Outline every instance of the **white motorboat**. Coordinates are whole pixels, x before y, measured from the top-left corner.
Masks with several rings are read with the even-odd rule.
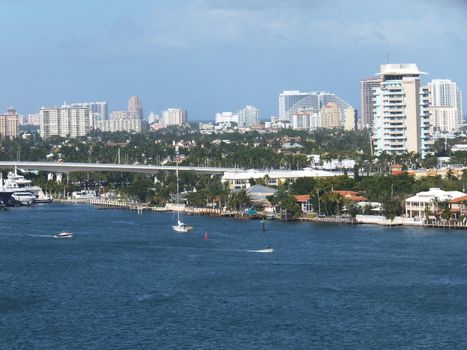
[[[178,219],[177,225],[172,225],[172,229],[177,232],[189,232],[193,230],[193,227],[185,224],[179,220]]]
[[[64,232],[61,232],[55,235],[55,238],[69,238],[73,237],[73,234],[70,232],[62,231]]]
[[[274,251],[274,249],[270,247],[268,247],[264,249],[257,250],[254,252],[261,253],[273,253]]]
[[[19,192],[14,192],[11,197],[18,203],[24,206],[28,206],[32,205],[35,199],[35,195],[31,192],[25,191],[17,191]]]

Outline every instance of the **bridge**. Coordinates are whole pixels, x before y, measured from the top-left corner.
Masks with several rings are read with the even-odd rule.
[[[38,162],[16,161],[0,161],[0,169],[14,169],[15,167],[23,169],[36,170],[65,173],[78,172],[123,172],[138,173],[155,174],[162,171],[175,171],[177,167],[174,165],[165,166],[159,165],[138,165],[116,164],[84,163],[60,162]],[[187,171],[199,174],[223,174],[227,172],[243,171],[244,170],[234,168],[212,167],[178,166],[178,171]]]

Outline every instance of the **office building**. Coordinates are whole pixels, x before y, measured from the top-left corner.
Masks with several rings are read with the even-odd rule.
[[[362,128],[373,128],[373,101],[374,89],[379,88],[381,82],[379,77],[372,77],[360,81],[360,100],[361,120],[361,124]]]
[[[260,110],[254,106],[248,105],[243,108],[239,110],[238,109],[237,115],[238,113],[238,126],[241,127],[249,127],[256,126],[260,124]]]
[[[329,103],[333,103],[338,107],[340,121],[343,123],[344,119],[344,110],[349,107],[351,107],[351,105],[336,95],[328,92],[301,92],[297,90],[283,91],[279,96],[279,120],[285,120],[292,121],[292,116],[299,111],[314,112],[318,113],[323,107]]]
[[[183,125],[187,123],[188,121],[188,113],[186,110],[178,108],[169,108],[166,110],[162,111],[162,116],[164,125],[168,126],[173,125]]]
[[[18,115],[16,111],[13,107],[9,107],[6,113],[0,114],[0,136],[3,137],[15,138],[18,137],[19,131],[19,119]]]
[[[65,104],[57,107],[42,107],[40,111],[40,134],[42,138],[48,138],[54,136],[67,137],[71,137],[71,138],[85,135],[93,128],[91,107],[83,105],[69,105]]]
[[[401,154],[405,152],[411,152],[421,154],[423,158],[428,150],[430,122],[429,117],[429,93],[427,88],[422,88],[420,82],[420,75],[427,73],[420,72],[416,64],[383,64],[380,68],[380,86],[374,90],[374,117],[373,138],[377,155],[384,151],[395,154]]]
[[[141,99],[137,96],[131,96],[128,101],[128,112],[130,116],[130,118],[143,120],[143,105]]]
[[[447,79],[435,79],[428,84],[428,88],[430,95],[430,99],[431,103],[430,108],[430,118],[432,126],[435,131],[448,132],[459,131],[463,121],[462,93],[455,82]]]

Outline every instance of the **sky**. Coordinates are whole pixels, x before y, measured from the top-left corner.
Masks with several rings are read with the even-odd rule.
[[[216,112],[236,110],[246,105],[253,105],[261,109],[263,120],[278,114],[278,95],[282,90],[326,91],[334,93],[359,109],[359,81],[378,72],[380,63],[417,63],[419,69],[430,73],[422,79],[448,78],[455,81],[467,97],[467,0],[393,0],[389,1],[355,0],[78,0],[0,0],[0,112],[13,105],[22,114],[37,113],[41,106],[59,105],[64,102],[108,101],[110,110],[126,109],[128,97],[134,95],[141,96],[146,114],[151,110],[157,113],[168,107],[187,108],[190,120],[213,120]]]

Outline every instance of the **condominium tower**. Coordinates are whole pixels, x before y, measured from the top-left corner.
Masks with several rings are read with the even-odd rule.
[[[44,138],[48,138],[52,136],[68,137],[72,137],[84,136],[93,128],[91,107],[83,105],[75,106],[65,104],[58,107],[42,107],[40,111],[40,135]]]
[[[378,155],[384,151],[395,154],[410,152],[418,153],[424,156],[427,152],[430,125],[429,120],[429,96],[428,89],[420,87],[420,75],[427,73],[420,72],[416,64],[383,64],[380,68],[380,86],[374,89],[374,118],[373,137],[375,144],[375,150]]]
[[[361,114],[362,128],[373,128],[373,99],[374,89],[379,88],[381,82],[379,77],[372,77],[360,81],[360,102]]]
[[[128,102],[128,112],[131,118],[143,120],[143,105],[141,99],[137,96],[130,96]]]
[[[463,116],[462,93],[455,82],[448,79],[434,79],[428,85],[428,89],[430,93],[431,107],[430,105],[431,123],[434,129],[443,132],[450,132],[459,130],[463,122]]]
[[[0,114],[0,136],[3,137],[16,138],[19,133],[19,119],[18,115],[16,111],[13,107],[9,107],[6,113]]]
[[[176,125],[182,125],[187,123],[188,121],[188,113],[186,110],[178,108],[169,108],[166,110],[162,111],[163,122],[165,126]]]
[[[254,126],[260,124],[260,110],[254,106],[248,105],[243,108],[238,110],[237,114],[238,116],[238,126],[241,127],[249,127]]]

